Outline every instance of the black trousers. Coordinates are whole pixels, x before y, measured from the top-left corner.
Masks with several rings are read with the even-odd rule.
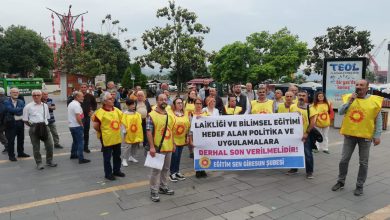
[[[111,176],[113,173],[117,173],[120,172],[121,164],[121,144],[119,144],[115,145],[106,147],[104,145],[102,148],[104,163],[104,167],[105,177]],[[111,156],[112,154],[113,162],[113,166],[111,166]]]
[[[24,124],[22,120],[18,120],[18,121],[9,122],[6,124],[6,128],[5,133],[7,138],[8,144],[8,154],[10,158],[15,157],[15,151],[14,147],[15,143],[15,137],[17,137],[17,151],[19,155],[24,153]]]
[[[84,130],[84,150],[87,150],[89,147],[89,138],[90,122],[91,120],[89,116],[88,115],[84,115],[84,118],[82,119]]]

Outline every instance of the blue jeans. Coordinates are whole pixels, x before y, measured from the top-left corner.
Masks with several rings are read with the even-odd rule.
[[[313,144],[312,137],[311,138],[310,134],[304,143],[304,152],[305,158],[306,174],[312,174],[314,169],[314,161],[312,151]],[[296,171],[299,169],[290,169]]]
[[[78,156],[79,161],[84,159],[83,154],[84,140],[83,135],[84,131],[82,126],[77,126],[79,127],[71,127],[69,128],[73,139],[71,151],[71,156]]]
[[[181,147],[176,147],[176,148],[175,152],[173,152],[171,160],[170,171],[171,174],[178,173],[179,171],[180,164],[181,158],[182,153],[183,149],[185,146],[179,146]]]

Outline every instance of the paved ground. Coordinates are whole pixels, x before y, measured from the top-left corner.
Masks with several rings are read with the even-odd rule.
[[[66,148],[62,150],[55,150],[55,159],[60,165],[56,168],[47,168],[42,171],[36,171],[34,161],[30,159],[13,162],[9,162],[6,155],[0,155],[0,219],[34,219],[38,220],[55,219],[94,219],[201,219],[357,219],[361,218],[372,219],[385,219],[390,216],[389,208],[381,209],[390,205],[390,152],[389,148],[390,136],[388,131],[382,137],[382,144],[372,148],[368,176],[363,197],[355,197],[352,192],[354,188],[358,165],[356,152],[352,158],[346,187],[341,192],[333,192],[329,189],[336,182],[342,139],[337,130],[333,128],[330,133],[330,154],[319,153],[315,154],[315,180],[306,180],[303,169],[297,176],[286,176],[284,170],[267,170],[228,172],[210,172],[208,179],[197,179],[193,177],[192,162],[188,157],[188,150],[183,151],[182,168],[189,178],[185,181],[169,184],[175,191],[175,196],[161,196],[161,203],[152,203],[149,199],[148,179],[149,169],[143,167],[143,153],[139,149],[138,158],[140,162],[123,169],[127,176],[114,182],[106,182],[103,177],[102,156],[99,151],[100,146],[91,130],[91,148],[95,151],[85,156],[93,162],[82,166],[69,158],[71,139],[66,120],[66,110],[65,103],[57,103],[59,108],[56,112],[57,126],[61,136],[61,142]],[[32,153],[29,137],[25,137],[26,153]]]

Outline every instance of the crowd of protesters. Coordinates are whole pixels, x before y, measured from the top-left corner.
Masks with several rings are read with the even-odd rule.
[[[162,84],[160,89],[156,92],[156,105],[152,107],[139,85],[133,90],[121,89],[117,90],[114,82],[108,82],[106,91],[98,89],[94,91],[86,84],[81,85],[80,91],[75,91],[68,101],[68,123],[73,141],[69,159],[78,159],[80,165],[91,162],[84,157],[84,153],[90,153],[89,144],[89,132],[91,120],[101,143],[105,178],[111,180],[126,176],[120,168],[129,166],[128,162],[137,163],[139,156],[137,152],[141,145],[153,158],[156,153],[164,154],[165,158],[162,170],[152,169],[150,177],[151,200],[155,202],[160,200],[159,194],[173,195],[174,191],[168,187],[168,180],[172,182],[182,181],[187,179],[180,170],[180,166],[183,148],[188,147],[191,159],[193,156],[193,138],[190,125],[193,117],[203,117],[227,115],[264,114],[297,112],[302,115],[304,152],[306,168],[306,178],[313,179],[314,163],[313,153],[323,152],[329,155],[328,134],[331,121],[334,116],[332,103],[328,101],[323,92],[316,92],[313,103],[309,103],[308,92],[292,85],[285,94],[280,90],[271,91],[267,85],[259,85],[256,91],[251,83],[247,83],[245,92],[241,92],[241,84],[234,84],[225,104],[206,79],[201,90],[191,87],[185,97],[176,96],[172,100],[167,84]],[[34,90],[32,94],[33,101],[27,104],[20,98],[18,88],[10,89],[10,97],[5,96],[4,89],[0,88],[0,142],[5,146],[3,153],[7,153],[10,161],[17,161],[17,158],[30,157],[24,150],[24,124],[29,127],[29,134],[33,148],[33,154],[38,170],[44,169],[40,152],[40,142],[43,141],[46,151],[46,167],[56,167],[53,157],[53,148],[63,149],[56,129],[54,113],[57,107],[46,91]],[[360,79],[356,84],[357,92],[349,95],[340,109],[339,114],[346,114],[340,133],[345,136],[338,183],[331,189],[335,191],[344,187],[349,161],[356,145],[359,145],[359,172],[354,195],[363,195],[363,187],[367,174],[369,148],[372,142],[376,145],[380,143],[381,126],[380,101],[378,97],[367,94],[368,82]],[[366,117],[362,117],[357,124],[352,111],[368,112]],[[196,178],[208,177],[206,171],[196,171]],[[321,133],[323,143],[316,143],[315,132]],[[293,175],[298,173],[298,169],[290,169],[286,174]],[[97,108],[96,95],[100,97],[102,108]],[[17,157],[14,151],[15,137],[17,141]],[[125,100],[126,108],[122,110],[121,100]],[[361,125],[366,126],[362,130]]]

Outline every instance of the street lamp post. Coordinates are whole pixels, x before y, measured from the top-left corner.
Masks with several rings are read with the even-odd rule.
[[[135,76],[133,75],[131,75],[131,79],[133,82],[133,86],[132,86],[134,90],[134,84]]]

